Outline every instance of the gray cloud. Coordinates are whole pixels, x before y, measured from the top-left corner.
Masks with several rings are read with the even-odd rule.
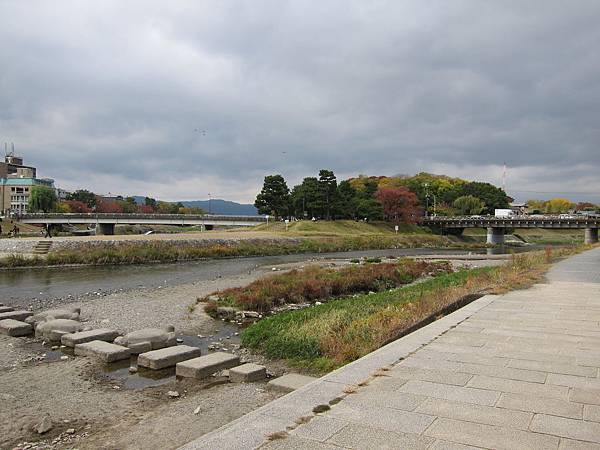
[[[208,195],[251,202],[265,174],[281,171],[292,184],[326,166],[342,177],[363,173],[388,174],[434,171],[499,183],[504,161],[509,167],[508,190],[518,198],[543,197],[552,192],[600,201],[599,169],[600,57],[600,4],[596,1],[563,2],[558,0],[502,1],[309,2],[255,1],[251,2],[55,1],[0,1],[0,141],[14,141],[26,160],[67,188],[87,187],[99,192],[149,194],[168,199],[204,198]]]

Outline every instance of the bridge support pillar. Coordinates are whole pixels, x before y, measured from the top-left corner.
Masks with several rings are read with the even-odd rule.
[[[586,228],[585,231],[585,238],[584,240],[585,244],[593,244],[598,242],[598,228]]]
[[[115,224],[113,223],[98,223],[96,226],[96,235],[114,235],[115,229]]]
[[[505,231],[504,228],[488,227],[487,228],[487,244],[497,245],[498,244],[503,244],[504,242]]]

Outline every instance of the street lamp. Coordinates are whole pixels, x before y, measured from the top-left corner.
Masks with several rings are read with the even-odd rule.
[[[209,209],[208,213],[211,214],[211,194],[209,191],[208,195],[209,199],[208,204],[208,209]]]

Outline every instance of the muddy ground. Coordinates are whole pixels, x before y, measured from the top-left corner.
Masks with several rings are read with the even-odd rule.
[[[164,449],[175,448],[231,421],[271,401],[279,395],[266,390],[266,382],[243,384],[228,384],[225,377],[214,377],[205,383],[175,380],[174,371],[161,371],[154,380],[149,371],[131,375],[128,371],[129,363],[105,366],[89,358],[74,357],[65,350],[53,349],[32,338],[12,338],[0,335],[0,449],[29,448],[68,449]],[[194,307],[197,298],[224,288],[244,285],[272,271],[271,266],[258,268],[242,275],[152,289],[138,289],[99,296],[91,295],[75,299],[71,298],[54,299],[52,307],[64,304],[82,307],[82,320],[92,327],[109,327],[125,332],[147,327],[160,327],[171,323],[189,344],[205,347],[215,342],[223,349],[241,354],[243,360],[265,363],[272,375],[279,375],[288,370],[281,362],[268,361],[239,349],[238,328],[213,319],[204,313],[201,307]],[[39,435],[34,429],[45,417],[52,421],[52,430]],[[301,267],[307,263],[283,264],[279,270]],[[337,260],[318,262],[323,265],[349,263]],[[167,394],[176,390],[180,397],[173,398]],[[485,261],[467,263],[473,265],[488,265]],[[32,303],[33,309],[39,309],[39,303]]]

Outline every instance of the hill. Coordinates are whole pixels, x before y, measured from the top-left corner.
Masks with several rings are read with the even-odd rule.
[[[250,204],[242,204],[230,201],[219,199],[212,199],[210,202],[210,211],[212,214],[235,215],[244,215],[253,216],[258,215],[256,208]],[[180,201],[186,207],[198,207],[208,212],[209,210],[209,200],[191,200],[189,201]],[[145,196],[134,196],[136,203],[143,204]]]

